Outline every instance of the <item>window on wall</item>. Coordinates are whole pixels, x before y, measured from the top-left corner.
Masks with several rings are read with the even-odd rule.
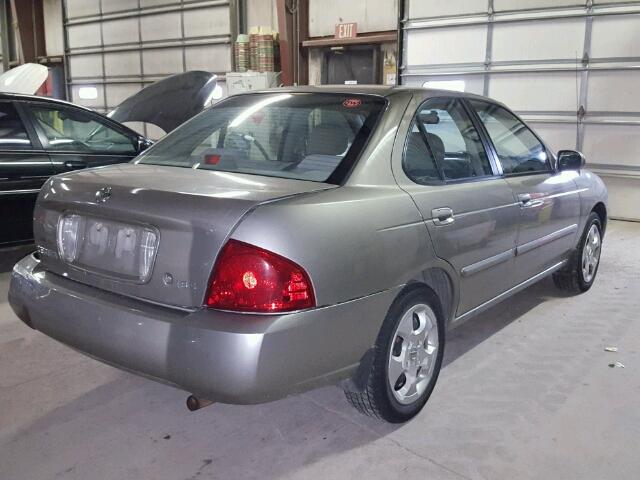
[[[418,110],[408,137],[404,161],[404,168],[410,178],[419,183],[428,183],[437,180],[457,180],[478,178],[493,175],[492,167],[478,133],[459,99],[451,98],[436,98],[428,101]]]
[[[31,148],[31,143],[29,139],[25,128],[13,104],[9,102],[0,102],[0,149],[27,149]]]
[[[379,84],[381,75],[379,62],[380,54],[380,49],[378,45],[366,45],[362,46],[340,47],[340,49],[328,48],[324,50],[324,55],[322,67],[322,84],[336,85],[341,84]]]
[[[136,148],[133,138],[113,128],[105,123],[100,122],[92,115],[78,109],[33,105],[29,107],[33,113],[37,123],[47,139],[51,150],[66,151],[123,154],[136,154]]]
[[[470,103],[481,119],[493,143],[502,166],[504,174],[523,174],[549,171],[550,167],[546,150],[542,144],[529,128],[514,115],[503,107],[492,103],[474,100],[470,100]]]

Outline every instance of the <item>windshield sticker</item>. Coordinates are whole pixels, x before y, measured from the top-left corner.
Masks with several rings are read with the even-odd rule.
[[[361,99],[355,98],[352,98],[344,100],[343,105],[346,108],[355,108],[360,107],[362,103]]]

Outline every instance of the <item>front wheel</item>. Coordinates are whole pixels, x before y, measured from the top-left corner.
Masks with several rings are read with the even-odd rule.
[[[350,403],[363,414],[376,417],[389,422],[398,423],[406,421],[414,416],[423,408],[435,386],[442,362],[444,347],[444,324],[438,299],[432,291],[421,287],[398,298],[391,307],[386,317],[373,350],[373,357],[362,374],[362,381],[350,381],[345,388],[345,394]]]
[[[556,286],[561,289],[573,293],[580,293],[585,292],[590,289],[594,282],[599,266],[602,244],[602,225],[599,216],[593,211],[588,218],[585,228],[578,247],[571,256],[567,265],[564,269],[554,274],[553,279]]]

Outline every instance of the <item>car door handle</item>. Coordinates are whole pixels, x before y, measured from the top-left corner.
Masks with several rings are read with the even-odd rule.
[[[541,199],[533,199],[530,193],[524,193],[522,194],[518,194],[517,197],[519,202],[523,208],[530,208],[537,207],[543,205],[544,201]]]
[[[453,211],[451,208],[445,207],[440,208],[432,209],[432,219],[435,225],[442,226],[449,225],[455,221]]]
[[[87,163],[84,161],[72,160],[68,160],[70,161],[65,161],[64,164],[66,168],[75,170],[78,169],[82,169],[87,167]]]

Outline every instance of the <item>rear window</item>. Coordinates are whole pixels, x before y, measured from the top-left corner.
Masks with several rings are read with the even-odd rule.
[[[354,163],[369,137],[386,103],[383,98],[369,95],[348,95],[324,93],[270,93],[243,95],[232,97],[201,113],[168,135],[137,159],[136,163],[163,165],[290,178],[322,182],[339,183]]]

